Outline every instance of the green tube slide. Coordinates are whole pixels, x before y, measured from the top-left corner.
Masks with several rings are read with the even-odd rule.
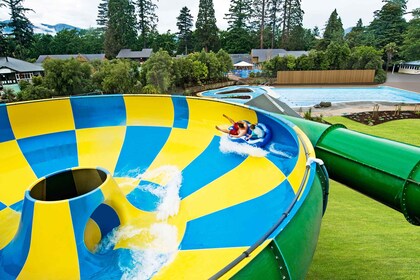
[[[404,214],[405,218],[413,225],[420,225],[420,148],[418,147],[349,130],[342,125],[327,125],[293,117],[281,115],[298,126],[308,136],[314,147],[317,157],[323,160],[328,171],[330,178],[348,186]]]

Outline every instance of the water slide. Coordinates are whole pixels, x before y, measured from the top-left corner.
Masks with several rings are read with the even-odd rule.
[[[107,279],[111,278],[138,279],[244,279],[262,277],[269,279],[303,279],[307,273],[317,242],[322,216],[327,204],[328,178],[325,165],[332,177],[402,212],[411,223],[419,224],[420,183],[420,148],[356,133],[338,126],[327,126],[254,108],[213,100],[174,96],[106,96],[76,97],[53,100],[4,105],[0,109],[0,279]],[[221,114],[228,114],[232,118],[264,123],[272,130],[271,142],[262,148],[231,142],[213,127],[226,121]]]
[[[173,96],[112,95],[65,98],[4,105],[0,107],[0,279],[180,279],[255,278],[263,274],[269,278],[303,278],[309,267],[317,242],[324,205],[323,196],[328,186],[328,178],[321,162],[317,161],[310,141],[298,127],[287,121],[258,110],[214,100]],[[264,149],[230,141],[214,126],[227,124],[223,113],[235,119],[243,119],[266,124],[272,131],[271,141]]]

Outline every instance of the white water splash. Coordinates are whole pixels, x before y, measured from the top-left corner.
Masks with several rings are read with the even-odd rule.
[[[168,218],[178,214],[181,200],[179,196],[179,192],[182,182],[182,173],[177,167],[167,165],[153,170],[149,170],[143,173],[140,169],[134,169],[124,174],[133,180],[128,180],[123,184],[133,184],[139,180],[144,180],[152,182],[159,183],[159,185],[154,184],[138,186],[143,190],[148,191],[159,198],[159,202],[157,206],[156,215],[158,221],[146,228],[140,228],[128,225],[116,228],[103,239],[96,249],[96,253],[104,253],[112,249],[118,242],[125,241],[128,245],[129,253],[129,257],[126,255],[119,260],[119,267],[123,274],[121,279],[129,280],[134,279],[149,279],[163,267],[167,265],[173,261],[178,251],[178,228],[165,222]],[[139,248],[129,241],[138,239],[149,240],[145,248]]]
[[[270,153],[274,154],[274,155],[286,158],[292,158],[293,156],[288,153],[276,148],[276,144],[274,143],[272,143],[269,147],[269,149],[268,149]]]
[[[221,137],[220,144],[220,151],[224,153],[234,153],[243,156],[261,157],[265,157],[268,153],[268,152],[261,148],[249,145],[250,144],[243,143],[239,143],[231,141],[227,138],[229,137],[225,135]]]
[[[177,227],[163,223],[155,223],[147,230],[149,234],[153,239],[147,248],[142,250],[134,249],[130,252],[134,268],[120,265],[120,269],[122,270],[123,274],[121,279],[128,280],[134,279],[141,280],[149,279],[163,267],[174,261],[178,249],[177,238]]]
[[[162,221],[166,220],[170,217],[177,215],[179,210],[181,200],[179,195],[179,191],[182,183],[182,174],[176,166],[163,166],[151,171],[148,171],[141,177],[149,181],[160,182],[159,188],[154,185],[148,185],[141,187],[145,190],[153,194],[159,198],[160,202],[157,208],[157,216],[158,220]]]

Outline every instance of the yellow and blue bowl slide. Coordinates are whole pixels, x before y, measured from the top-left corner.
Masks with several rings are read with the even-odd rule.
[[[157,268],[146,274],[147,278],[162,279],[255,278],[276,279],[303,278],[307,271],[317,242],[323,209],[322,188],[325,180],[319,166],[307,160],[315,155],[309,140],[297,127],[285,120],[256,109],[215,100],[179,96],[141,95],[110,95],[66,98],[0,105],[0,279],[112,279],[129,278],[127,270],[138,274],[148,269],[134,253],[153,249],[160,256],[170,256]],[[262,156],[221,151],[223,134],[215,129],[215,125],[226,123],[223,113],[237,120],[244,119],[252,123],[264,123],[272,132],[272,141],[262,148],[266,153]],[[152,192],[169,184],[168,174],[157,174],[155,170],[178,170],[182,177],[177,195],[179,206],[174,213],[162,217],[159,208],[159,197]],[[175,250],[156,237],[151,228],[161,224],[175,232]],[[118,231],[129,228],[132,232],[107,246],[101,246],[111,237],[118,236]]]

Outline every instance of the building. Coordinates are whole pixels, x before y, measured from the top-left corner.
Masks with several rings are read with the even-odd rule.
[[[252,63],[252,58],[250,54],[229,54],[229,55],[231,59],[233,64],[235,64],[239,62],[244,61],[250,63]]]
[[[40,64],[44,62],[45,60],[50,59],[54,59],[65,60],[73,58],[79,61],[84,62],[89,62],[95,60],[105,60],[105,54],[65,54],[63,55],[40,55],[37,60],[36,63]]]
[[[398,71],[399,73],[412,74],[420,74],[420,60],[418,61],[414,61],[402,63],[399,65],[399,69]]]
[[[0,57],[0,85],[9,85],[18,84],[20,80],[25,80],[31,82],[33,76],[38,76],[43,74],[44,70],[42,66],[17,59],[9,57]]]
[[[252,49],[251,51],[252,63],[257,64],[259,64],[272,59],[277,56],[279,56],[283,57],[287,55],[290,55],[295,57],[299,57],[303,55],[307,55],[309,53],[306,51],[288,51],[284,49]]]
[[[145,62],[153,53],[153,50],[151,49],[143,49],[140,51],[133,51],[130,49],[121,49],[116,58],[123,59],[130,59],[141,62]]]

